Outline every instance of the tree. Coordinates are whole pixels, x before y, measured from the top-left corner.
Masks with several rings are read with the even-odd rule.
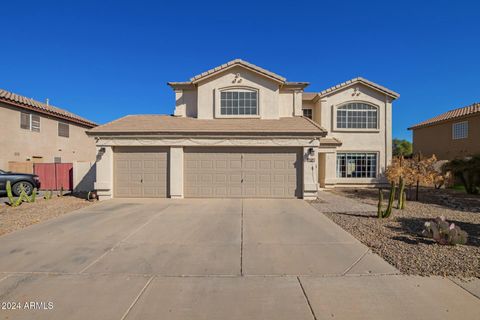
[[[444,169],[446,171],[452,171],[453,175],[460,179],[465,188],[466,192],[470,194],[476,194],[480,193],[480,155],[476,155],[470,158],[460,159],[456,159],[449,162],[445,164]]]
[[[413,150],[412,143],[406,140],[396,139],[396,138],[392,140],[393,156],[410,156],[413,152]]]

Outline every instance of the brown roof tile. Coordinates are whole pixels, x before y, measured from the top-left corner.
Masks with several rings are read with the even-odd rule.
[[[285,82],[286,80],[285,78],[279,75],[267,70],[248,62],[241,59],[236,59],[211,69],[195,76],[190,79],[192,82],[196,82],[205,77],[236,65],[241,65],[254,70],[260,73],[264,74],[281,82]]]
[[[88,127],[94,127],[98,125],[91,121],[74,114],[62,109],[49,105],[40,102],[2,89],[0,89],[0,101],[8,104],[27,109],[50,115],[84,125]]]
[[[319,93],[309,92],[303,92],[302,95],[302,100],[309,101],[314,99],[318,94]]]
[[[415,125],[407,129],[411,130],[435,124],[441,122],[453,119],[459,118],[476,113],[480,113],[480,103],[474,103],[470,105],[465,107],[452,110],[422,122]]]
[[[399,98],[399,94],[387,88],[366,79],[361,77],[357,77],[334,86],[326,89],[320,92],[320,96],[328,95],[329,94],[347,86],[357,83],[362,83],[366,85],[374,88],[380,91],[381,91],[395,99]]]
[[[323,136],[327,131],[309,119],[304,117],[293,117],[281,118],[277,120],[257,119],[214,119],[210,120],[185,117],[177,117],[165,115],[130,115],[101,126],[88,130],[90,135],[111,133],[116,134],[139,134],[143,133],[152,134],[156,133],[175,134],[224,134],[228,133],[237,134],[260,134],[297,135],[301,134],[317,136]]]

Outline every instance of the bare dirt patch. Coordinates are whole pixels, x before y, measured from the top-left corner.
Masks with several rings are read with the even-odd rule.
[[[419,202],[408,201],[406,210],[394,210],[390,219],[378,219],[374,214],[365,212],[333,213],[324,213],[331,219],[405,274],[453,276],[462,277],[480,277],[480,197],[463,194],[449,190],[421,189]],[[453,222],[469,234],[467,245],[448,246],[438,245],[432,240],[421,235],[425,222],[442,215],[450,222]],[[378,204],[378,189],[335,189],[334,193],[358,200],[364,203],[374,205]],[[388,192],[384,191],[386,198]]]
[[[49,200],[41,199],[43,198],[37,199],[35,203],[24,203],[18,207],[11,207],[2,203],[0,206],[0,235],[12,232],[16,230],[24,228],[30,225],[44,221],[90,205],[93,203],[82,199],[71,196],[65,196],[63,197],[55,197]]]

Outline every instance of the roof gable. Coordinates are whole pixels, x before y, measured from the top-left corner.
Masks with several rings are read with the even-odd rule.
[[[254,72],[270,79],[276,81],[280,83],[286,83],[286,78],[248,62],[240,59],[236,59],[204,72],[193,77],[189,80],[193,83],[196,83],[200,81],[204,80],[219,73],[227,70],[237,66],[241,67]]]
[[[334,86],[326,89],[320,92],[319,95],[320,97],[328,95],[348,87],[358,84],[362,84],[375,90],[379,91],[392,98],[395,99],[399,98],[400,96],[398,93],[380,85],[361,77],[357,77]]]

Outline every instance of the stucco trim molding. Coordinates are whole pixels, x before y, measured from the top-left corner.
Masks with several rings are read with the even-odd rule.
[[[318,139],[307,139],[303,138],[285,139],[272,138],[256,139],[242,139],[238,138],[234,139],[227,139],[223,138],[213,139],[186,138],[170,139],[156,139],[134,138],[123,139],[117,138],[100,138],[97,142],[97,147],[112,146],[256,146],[261,147],[274,146],[311,147],[318,147],[320,143]]]

